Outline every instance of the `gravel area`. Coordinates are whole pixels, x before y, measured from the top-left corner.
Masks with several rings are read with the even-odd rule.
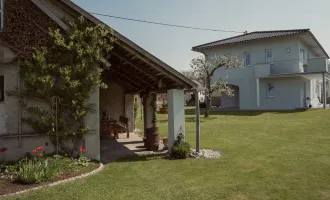
[[[200,152],[196,152],[196,150],[195,149],[191,149],[190,152],[190,157],[193,158],[220,158],[221,156],[220,152],[214,150],[208,149],[201,149]]]

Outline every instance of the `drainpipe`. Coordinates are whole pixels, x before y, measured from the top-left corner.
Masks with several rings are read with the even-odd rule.
[[[323,108],[326,109],[326,99],[327,101],[326,94],[326,84],[325,73],[322,74],[322,78],[323,84],[322,82],[323,86]]]

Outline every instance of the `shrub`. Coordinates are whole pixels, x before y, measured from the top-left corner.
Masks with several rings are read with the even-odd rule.
[[[173,146],[172,148],[172,152],[171,154],[172,158],[179,159],[184,159],[189,158],[190,152],[190,148],[191,148],[190,144],[184,141],[184,136],[182,132],[180,132],[177,137],[176,141],[175,141]]]
[[[173,146],[172,149],[172,157],[176,159],[184,159],[189,158],[190,153],[190,149],[191,147],[189,143],[185,142],[182,142],[178,144]]]

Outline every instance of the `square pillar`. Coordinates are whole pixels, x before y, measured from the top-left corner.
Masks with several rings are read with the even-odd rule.
[[[129,124],[128,123],[129,127],[129,131],[132,132],[134,131],[134,95],[132,94],[126,94],[125,97],[125,117],[128,118]]]
[[[185,116],[184,103],[184,91],[182,90],[178,90],[174,89],[176,90],[168,90],[168,143],[169,151],[171,154],[171,150],[174,143],[177,137],[178,133],[183,132],[181,133],[185,134],[185,121],[184,114]]]
[[[88,158],[93,159],[100,161],[100,124],[99,103],[99,88],[96,88],[90,97],[88,103],[91,103],[95,105],[94,110],[96,111],[92,111],[88,112],[85,118],[86,125],[90,128],[89,132],[84,136],[85,141],[86,155]]]

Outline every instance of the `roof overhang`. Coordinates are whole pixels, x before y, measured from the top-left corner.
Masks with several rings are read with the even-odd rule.
[[[105,24],[106,28],[114,31],[114,35],[117,39],[117,44],[112,53],[111,51],[110,61],[116,60],[117,64],[121,64],[123,66],[116,68],[114,73],[119,76],[121,80],[125,79],[126,85],[130,85],[130,91],[135,92],[139,92],[146,89],[160,91],[159,85],[163,82],[166,86],[163,90],[174,89],[187,89],[198,88],[197,84],[159,59],[113,29],[100,20],[81,8],[70,0],[59,0],[63,3],[96,25],[101,24]]]

